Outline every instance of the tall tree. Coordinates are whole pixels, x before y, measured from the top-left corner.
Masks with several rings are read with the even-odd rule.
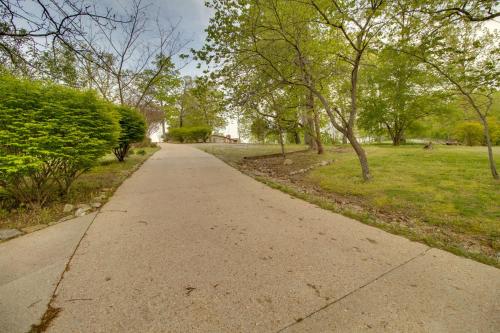
[[[207,77],[197,77],[195,80],[195,84],[191,92],[193,98],[194,98],[196,109],[195,113],[199,119],[198,122],[213,129],[218,129],[224,127],[226,123],[224,106],[225,107],[224,93],[217,88],[216,84]]]
[[[204,126],[209,127],[215,130],[224,127],[226,123],[225,116],[225,109],[224,94],[218,89],[214,82],[210,81],[207,77],[199,77],[193,78],[189,76],[185,76],[182,80],[181,86],[179,88],[174,103],[167,106],[166,111],[166,117],[167,121],[171,127],[183,127]]]
[[[374,59],[381,46],[385,44],[394,45],[392,28],[399,25],[402,40],[414,49],[430,51],[420,55],[420,62],[426,62],[442,76],[444,72],[431,65],[428,56],[450,65],[454,63],[452,56],[442,56],[453,48],[443,48],[440,52],[436,45],[443,40],[443,32],[455,28],[454,22],[484,21],[497,16],[495,1],[458,0],[447,3],[436,1],[408,1],[386,2],[382,0],[308,0],[300,1],[266,0],[229,1],[225,0],[211,0],[206,3],[216,11],[208,27],[208,36],[205,47],[197,53],[199,58],[218,65],[220,76],[229,81],[236,81],[237,76],[246,78],[256,75],[278,83],[273,89],[278,89],[281,84],[305,88],[312,94],[326,112],[333,127],[349,140],[359,159],[364,181],[371,178],[367,157],[356,136],[356,123],[359,113],[360,83],[367,72],[365,65]],[[484,55],[477,58],[461,57],[476,66],[476,73],[482,70],[481,79],[475,81],[475,96],[482,88],[486,78],[490,81],[486,84],[494,89],[495,64]],[[411,100],[417,104],[410,108],[421,107],[417,103],[430,104],[432,99],[417,96],[418,85],[424,86],[417,74],[410,81],[401,70],[399,93],[410,92],[405,103]],[[408,125],[412,123],[408,105],[399,105],[393,116],[406,120],[391,122],[396,143]],[[481,111],[485,132],[487,137],[487,122],[485,112]],[[477,113],[481,103],[476,101],[470,105]],[[421,70],[416,63],[406,63],[403,67],[414,67]],[[465,95],[469,101],[473,100],[471,91]],[[407,33],[415,28],[419,34]],[[468,74],[467,82],[474,82]],[[466,52],[453,52],[463,56]],[[457,80],[451,83],[457,88]],[[407,45],[396,45],[396,49]],[[485,36],[481,32],[475,36]],[[405,16],[411,18],[407,23]],[[462,94],[465,89],[458,89]],[[483,99],[488,97],[483,93]],[[400,117],[402,111],[405,115]]]
[[[41,55],[36,66],[39,68],[43,66],[44,70],[41,74],[42,77],[61,84],[76,88],[81,86],[80,78],[80,74],[76,57],[73,51],[65,45],[64,44],[55,46],[50,50],[44,51]]]
[[[143,70],[136,81],[132,93],[135,93],[135,107],[138,108],[145,118],[148,130],[148,134],[152,134],[157,131],[160,125],[164,134],[165,111],[168,106],[175,103],[176,93],[181,84],[180,74],[175,65],[172,61],[171,57],[158,55],[154,62],[154,68],[148,68]]]
[[[329,115],[332,125],[339,131],[348,137],[360,161],[363,179],[367,180],[371,178],[366,155],[355,135],[355,124],[357,116],[357,95],[359,67],[364,54],[371,41],[377,34],[380,21],[381,2],[348,3],[345,10],[329,6],[330,2],[317,3],[313,1],[292,2],[276,0],[239,2],[214,0],[207,4],[216,10],[215,18],[211,22],[208,29],[207,45],[198,55],[204,59],[221,63],[227,72],[235,71],[248,72],[260,71],[282,84],[304,87],[312,93]],[[348,108],[340,108],[336,96],[345,92],[345,80],[334,80],[346,71],[350,72],[348,94],[350,103]]]
[[[499,179],[494,158],[488,120],[493,102],[493,96],[500,88],[500,36],[498,31],[491,31],[484,26],[484,22],[491,16],[495,7],[488,6],[489,2],[484,7],[478,3],[471,15],[461,14],[443,16],[443,12],[437,7],[426,7],[426,11],[422,14],[418,13],[420,21],[419,35],[413,38],[414,43],[405,52],[415,57],[447,81],[450,89],[463,98],[471,111],[475,113],[482,125],[487,149],[490,169],[493,179]],[[481,17],[485,19],[474,19]]]
[[[385,129],[395,146],[399,145],[404,141],[406,132],[410,128],[419,120],[429,115],[444,112],[447,106],[448,94],[440,88],[438,77],[421,65],[420,61],[406,54],[398,52],[390,48],[384,48],[376,57],[365,71],[365,79],[362,86],[363,95],[360,101],[361,110],[359,122],[360,127],[371,133],[379,134],[381,128]]]
[[[347,115],[338,111],[338,107],[333,109],[329,103],[324,103],[325,108],[334,126],[345,135],[357,153],[361,165],[364,181],[371,178],[366,154],[356,138],[354,131],[356,119],[358,114],[358,90],[360,70],[362,61],[370,46],[381,32],[386,18],[383,14],[385,5],[383,0],[357,1],[318,1],[310,0],[309,3],[319,15],[321,24],[328,29],[332,30],[331,34],[339,34],[347,45],[346,49],[338,53],[339,57],[346,63],[350,71],[349,93],[350,97]],[[337,123],[336,116],[340,117],[342,125]]]

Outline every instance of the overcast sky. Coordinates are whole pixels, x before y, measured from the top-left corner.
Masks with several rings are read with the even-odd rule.
[[[185,39],[192,40],[188,47],[197,49],[202,46],[206,34],[203,30],[207,27],[212,11],[204,6],[204,0],[150,0],[152,12],[151,15],[153,17],[157,15],[161,18],[168,19],[176,23],[178,19],[181,19],[179,29],[182,33]],[[200,70],[196,69],[196,63],[193,62],[181,70],[183,75],[192,75],[201,74]]]
[[[147,15],[150,20],[150,27],[154,29],[156,17],[162,25],[168,26],[170,22],[175,23],[179,22],[178,31],[182,33],[183,40],[190,41],[187,47],[186,53],[191,48],[197,49],[202,46],[206,35],[204,31],[208,24],[212,11],[204,6],[204,0],[142,0],[142,4],[147,6]],[[109,8],[118,14],[123,14],[124,8],[131,8],[132,0],[103,0],[95,2],[101,6]],[[192,62],[181,69],[181,74],[186,75],[202,75],[201,70],[196,68],[196,62]]]

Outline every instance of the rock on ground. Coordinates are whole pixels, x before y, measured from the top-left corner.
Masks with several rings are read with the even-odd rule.
[[[79,208],[75,211],[75,217],[81,217],[85,215],[86,215],[86,214],[88,210],[89,209]]]
[[[70,204],[65,204],[63,208],[63,212],[67,213],[73,211],[74,209],[74,205]]]
[[[7,240],[18,236],[23,234],[22,232],[16,229],[0,229],[0,240]]]

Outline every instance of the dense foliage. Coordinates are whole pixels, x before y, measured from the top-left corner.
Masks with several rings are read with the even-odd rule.
[[[262,141],[264,136],[285,132],[293,135],[302,132],[305,139],[310,136],[309,145],[321,154],[323,133],[327,130],[335,142],[339,133],[345,143],[349,142],[356,153],[360,163],[362,179],[366,181],[372,177],[367,156],[360,142],[365,142],[372,137],[386,135],[397,145],[404,142],[408,134],[423,133],[430,127],[427,119],[442,120],[452,104],[460,104],[462,120],[477,120],[481,127],[488,155],[492,177],[498,178],[492,151],[493,140],[489,122],[493,115],[494,96],[499,92],[500,54],[498,32],[484,23],[500,15],[495,1],[397,1],[367,0],[345,1],[317,0],[292,1],[280,0],[254,0],[238,1],[210,0],[205,3],[216,12],[209,22],[205,46],[196,53],[197,58],[219,69],[214,75],[228,93],[231,106],[237,114],[250,119],[255,137]],[[263,119],[271,131],[262,131]],[[277,135],[277,141],[285,141],[282,135]],[[447,131],[451,135],[457,131]]]
[[[420,65],[417,59],[390,49],[383,49],[371,66],[365,70],[365,79],[361,101],[361,113],[358,121],[359,127],[371,134],[388,136],[395,146],[405,142],[407,132],[415,125],[416,121],[432,114],[445,113],[450,96],[437,85],[439,78]]]
[[[226,124],[224,105],[224,95],[207,77],[200,77],[194,78],[187,76],[184,77],[173,102],[166,105],[166,120],[170,127],[196,127],[200,126],[209,127],[213,129],[222,129]]]
[[[483,129],[480,122],[476,121],[469,121],[471,120],[459,122],[455,127],[454,137],[462,144],[469,146],[486,145]],[[491,140],[494,145],[500,145],[500,123],[493,118],[489,119],[490,132]]]
[[[146,133],[146,124],[144,118],[138,111],[133,108],[124,106],[115,107],[120,117],[119,122],[121,130],[117,145],[112,149],[118,161],[123,162],[129,151],[131,144],[143,141]]]
[[[190,127],[170,128],[167,137],[167,141],[173,141],[182,143],[193,142],[206,142],[209,138],[212,131],[211,127],[201,126],[197,126],[195,127]]]
[[[10,76],[1,76],[0,81],[0,186],[19,202],[30,204],[43,205],[54,193],[66,194],[74,180],[83,172],[88,169],[115,144],[119,130],[113,108],[107,103],[98,98],[94,92],[77,90],[61,86],[34,81],[16,79]]]

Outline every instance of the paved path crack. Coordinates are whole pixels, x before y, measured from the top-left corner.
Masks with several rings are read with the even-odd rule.
[[[52,320],[54,320],[62,309],[60,308],[55,308],[52,306],[55,299],[57,291],[63,279],[66,272],[69,271],[71,262],[85,236],[97,217],[101,213],[98,211],[83,233],[71,255],[68,260],[62,273],[53,291],[50,299],[47,304],[47,308],[40,320],[38,324],[33,324],[29,332],[27,333],[36,333],[43,332],[47,329],[50,324]]]
[[[398,265],[383,273],[372,279],[366,283],[349,292],[344,295],[321,307],[309,313],[305,316],[299,319],[294,322],[289,324],[282,328],[275,332],[278,333],[283,332],[288,329],[299,323],[303,322],[305,319],[309,318],[318,313],[337,303],[359,291],[372,284],[385,276],[402,267],[414,260],[424,256],[433,248],[429,247],[422,252]]]

